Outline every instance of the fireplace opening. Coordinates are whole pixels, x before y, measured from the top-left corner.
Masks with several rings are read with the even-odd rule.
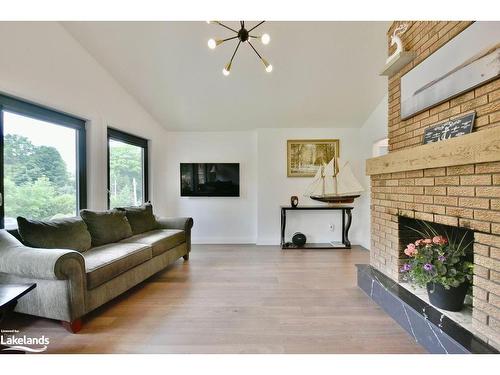
[[[433,234],[441,235],[453,242],[463,238],[463,243],[466,244],[466,256],[468,261],[474,263],[474,254],[473,250],[474,238],[474,231],[469,229],[441,224],[410,218],[403,216],[398,216],[399,259],[401,264],[406,262],[407,258],[403,251],[409,243],[414,243],[419,239],[432,237]],[[470,331],[475,332],[472,325],[472,312],[473,308],[472,297],[472,285],[465,299],[464,308],[458,312],[449,311],[437,308],[443,314]],[[428,303],[430,303],[426,289],[413,286],[401,280],[400,285],[404,287],[416,296]]]
[[[415,219],[402,216],[398,216],[399,257],[400,263],[404,263],[409,258],[404,254],[404,250],[409,244],[421,239],[432,238],[435,236],[442,236],[447,239],[449,243],[461,244],[465,249],[466,260],[474,264],[474,232],[470,229],[452,226]],[[470,298],[472,288],[472,284],[468,294]]]
[[[403,216],[398,216],[398,233],[399,241],[400,259],[406,259],[403,251],[409,243],[414,243],[416,240],[424,238],[431,238],[437,234],[445,237],[451,242],[461,242],[466,245],[466,250],[467,260],[473,263],[473,254],[474,232],[469,229],[414,219]]]

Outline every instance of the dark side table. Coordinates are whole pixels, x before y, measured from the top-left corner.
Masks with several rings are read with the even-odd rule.
[[[323,205],[319,206],[299,206],[295,207],[287,206],[281,206],[281,248],[284,249],[351,249],[351,244],[348,235],[352,220],[352,212],[353,206],[345,206],[341,205],[335,206]],[[307,243],[300,247],[293,245],[288,245],[289,243],[285,241],[286,217],[287,211],[309,211],[312,210],[334,210],[342,212],[342,243],[338,245],[329,243]]]
[[[36,287],[36,283],[26,284],[6,284],[0,283],[0,328],[5,328],[2,324],[7,315],[11,313],[15,308],[19,299],[26,294],[32,290]],[[6,353],[4,354],[15,353],[20,353],[16,350],[12,351],[7,350],[3,351],[1,350],[5,348],[5,346],[0,345],[0,353]]]

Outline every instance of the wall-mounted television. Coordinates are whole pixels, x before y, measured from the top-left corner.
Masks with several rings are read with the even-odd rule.
[[[240,193],[239,163],[180,163],[180,174],[181,196],[186,197],[239,197]]]

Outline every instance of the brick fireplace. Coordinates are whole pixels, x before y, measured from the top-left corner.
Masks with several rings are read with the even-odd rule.
[[[408,22],[409,28],[401,38],[406,50],[417,52],[417,58],[388,80],[389,98],[388,119],[389,155],[367,160],[367,172],[371,177],[371,266],[396,281],[400,281],[399,269],[404,257],[399,236],[399,218],[404,217],[473,230],[474,242],[473,324],[475,332],[492,346],[500,349],[500,79],[494,80],[405,120],[400,118],[400,80],[403,75],[469,26],[472,22]],[[432,144],[422,145],[422,134],[427,127],[475,110],[476,118],[472,134]],[[389,36],[400,22],[394,22],[388,32]]]

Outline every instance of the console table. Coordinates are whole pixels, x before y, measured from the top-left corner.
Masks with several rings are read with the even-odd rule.
[[[333,206],[324,205],[320,206],[299,206],[295,207],[287,206],[281,206],[281,248],[284,249],[351,249],[351,244],[348,235],[352,220],[352,215],[351,211],[354,207],[350,206]],[[307,243],[300,247],[294,245],[290,245],[285,241],[286,215],[287,211],[308,211],[310,210],[331,210],[342,211],[342,244],[336,245],[329,243]]]

